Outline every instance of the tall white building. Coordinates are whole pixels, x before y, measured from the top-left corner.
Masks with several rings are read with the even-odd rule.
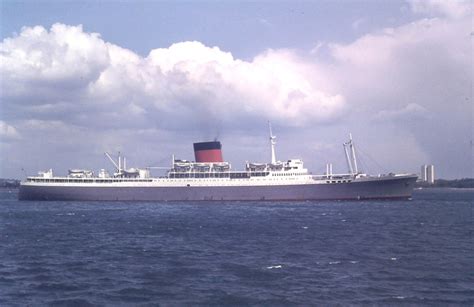
[[[427,172],[428,166],[426,165],[422,165],[421,168],[420,179],[422,182],[426,182],[427,180]]]
[[[434,184],[435,178],[434,165],[428,165],[427,172],[427,179],[426,181],[430,184]]]
[[[426,182],[430,184],[434,184],[435,177],[434,166],[435,165],[422,165],[421,168],[420,180],[423,182]]]

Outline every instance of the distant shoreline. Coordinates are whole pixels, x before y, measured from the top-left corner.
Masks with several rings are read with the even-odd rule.
[[[459,179],[449,180],[441,179],[435,180],[434,184],[429,184],[425,182],[418,182],[415,184],[415,188],[446,188],[467,189],[473,189],[474,187],[474,178],[462,178],[464,179]]]
[[[20,184],[21,181],[17,179],[8,179],[0,178],[0,188],[17,188],[21,185]]]
[[[415,187],[414,192],[420,191],[439,190],[444,190],[461,191],[474,191],[474,187],[471,188],[471,187],[458,188],[454,187],[441,187],[432,186],[428,187]]]

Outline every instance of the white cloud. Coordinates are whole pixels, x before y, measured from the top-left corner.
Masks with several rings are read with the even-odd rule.
[[[472,1],[466,0],[408,0],[408,1],[413,12],[418,13],[432,15],[442,15],[447,16],[453,18],[460,18],[472,13]]]
[[[5,122],[0,120],[0,140],[8,141],[9,140],[19,139],[20,137],[20,135],[16,129],[16,128],[10,125]]]
[[[48,91],[59,85],[72,90],[82,87],[84,83],[97,77],[108,62],[107,45],[101,40],[99,35],[94,33],[90,34],[83,32],[81,26],[73,27],[60,24],[54,24],[49,32],[40,26],[32,27],[24,27],[18,36],[11,38],[7,38],[0,44],[1,58],[1,72],[8,85],[3,88],[7,91],[4,95],[17,96],[31,91],[31,85],[37,89]]]
[[[451,20],[434,18],[421,20],[396,28],[387,28],[374,33],[365,35],[348,45],[336,44],[331,45],[331,51],[337,66],[336,77],[345,88],[337,90],[359,107],[372,109],[384,110],[390,108],[401,108],[409,102],[415,103],[421,106],[436,112],[461,110],[448,104],[469,97],[472,66],[472,40],[470,36],[470,19],[466,18],[455,21]]]
[[[317,55],[324,46],[325,48],[325,42],[319,41],[318,41],[314,47],[310,50],[310,54],[315,55]]]
[[[39,26],[31,28],[25,27],[18,36],[5,39],[0,46],[1,56],[0,72],[4,77],[3,99],[7,108],[11,109],[17,117],[57,120],[84,126],[105,126],[110,127],[124,125],[147,127],[152,124],[170,128],[178,126],[182,129],[194,129],[195,122],[208,122],[233,119],[240,120],[269,119],[289,125],[297,126],[309,121],[323,121],[337,117],[344,108],[344,99],[340,94],[324,92],[312,80],[312,74],[319,74],[315,67],[303,63],[289,51],[269,51],[259,55],[250,62],[234,59],[231,53],[222,51],[217,47],[208,47],[199,42],[184,42],[174,44],[168,48],[153,49],[146,58],[120,47],[103,41],[98,34],[84,32],[81,26],[69,26],[55,23],[49,31]]]
[[[387,120],[392,120],[404,122],[408,120],[417,120],[426,119],[430,117],[429,111],[425,108],[415,103],[410,103],[400,109],[393,110],[382,110],[375,114],[374,119],[382,121]]]
[[[366,24],[366,19],[364,18],[360,18],[356,19],[354,22],[353,21],[351,25],[354,30],[358,30],[365,22]]]
[[[258,22],[265,27],[271,27],[272,25],[273,24],[266,19],[264,18],[260,18],[259,17]]]

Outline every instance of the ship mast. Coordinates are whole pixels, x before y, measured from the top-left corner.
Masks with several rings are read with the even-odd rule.
[[[351,161],[347,147],[348,143],[348,142],[344,143],[343,144],[344,149],[347,165],[348,165],[348,169],[350,174],[353,174],[353,170]]]
[[[270,137],[269,137],[271,145],[271,162],[272,164],[276,164],[275,146],[276,144],[276,136],[273,135],[272,130],[271,124],[270,121],[268,122],[269,126]]]
[[[352,139],[352,135],[351,133],[349,134],[350,138],[350,146],[352,155],[353,167],[356,174],[358,174],[359,173],[357,163],[356,155],[355,151],[355,147]]]
[[[354,175],[359,173],[358,169],[356,156],[354,143],[353,142],[352,135],[350,132],[349,137],[349,141],[344,143],[343,143],[346,159],[346,160],[350,174]]]

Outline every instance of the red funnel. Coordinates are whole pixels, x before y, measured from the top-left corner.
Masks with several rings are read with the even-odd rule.
[[[195,159],[196,162],[223,162],[223,158],[221,148],[221,143],[218,141],[210,141],[212,142],[207,142],[193,143],[194,147]]]

